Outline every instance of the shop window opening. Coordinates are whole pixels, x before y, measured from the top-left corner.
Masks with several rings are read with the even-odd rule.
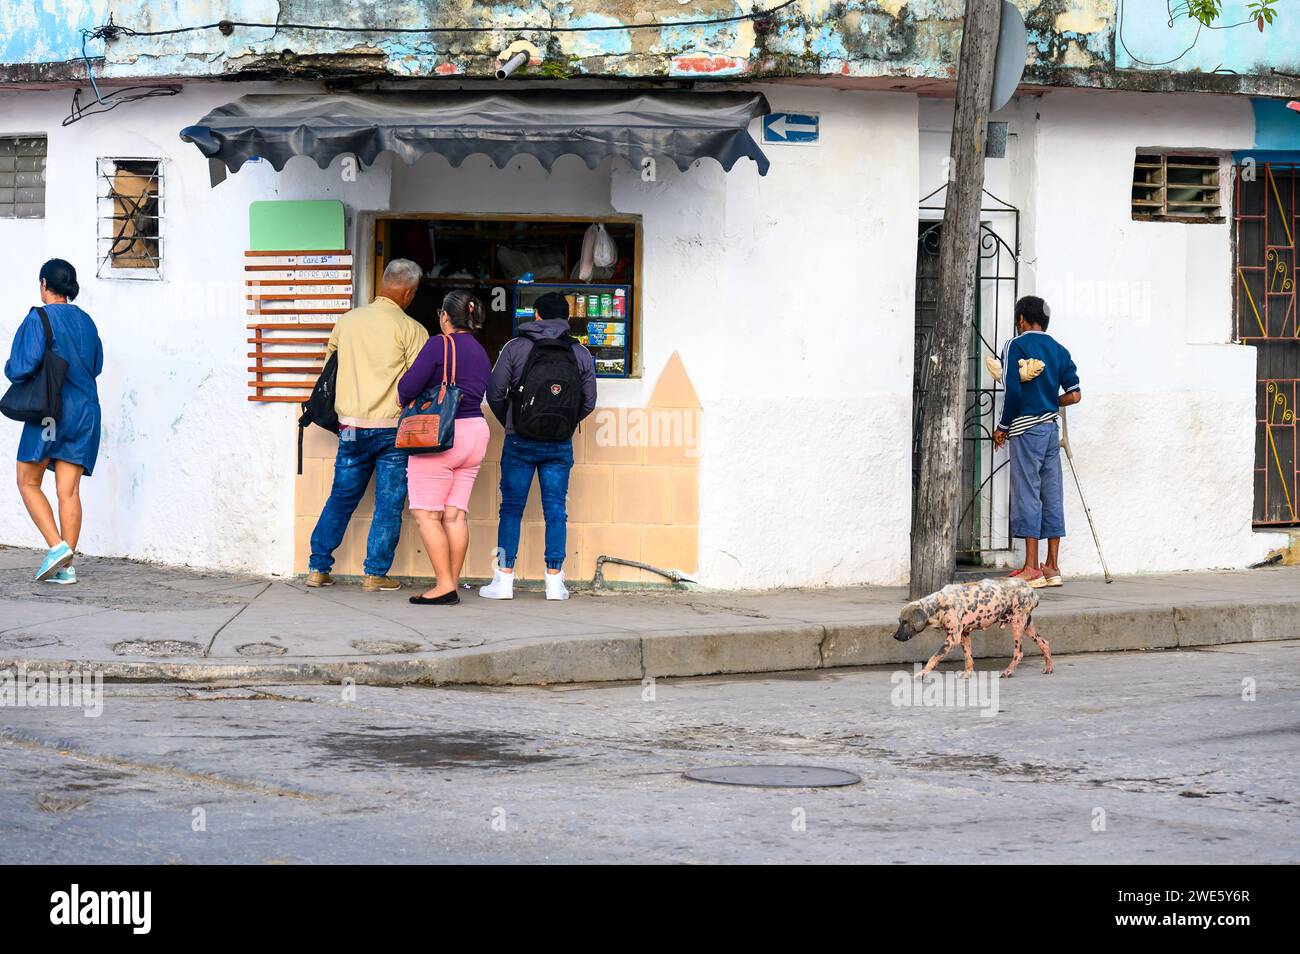
[[[487,319],[477,336],[493,361],[521,322],[534,319],[533,305],[542,294],[559,291],[569,302],[571,333],[591,351],[599,377],[626,377],[637,373],[634,332],[639,301],[640,222],[634,217],[575,218],[546,216],[489,217],[424,214],[379,218],[375,220],[374,289],[387,262],[403,257],[419,264],[425,276],[408,313],[433,334],[438,333],[437,313],[446,294],[454,288],[470,288],[484,303]],[[602,224],[614,247],[603,266],[584,260],[584,243],[589,227]]]

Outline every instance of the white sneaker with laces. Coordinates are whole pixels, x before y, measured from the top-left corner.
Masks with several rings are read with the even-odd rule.
[[[564,574],[562,570],[558,573],[545,573],[545,599],[550,600],[567,600],[570,595],[564,584]]]
[[[494,569],[492,583],[480,587],[479,596],[490,599],[508,600],[513,598],[513,585],[515,577],[513,573],[509,574],[502,573],[499,569]]]

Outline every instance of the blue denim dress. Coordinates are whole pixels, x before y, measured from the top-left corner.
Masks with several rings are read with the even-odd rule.
[[[86,476],[91,476],[97,458],[101,432],[101,413],[95,380],[103,368],[103,351],[97,329],[92,319],[75,304],[44,305],[54,337],[54,350],[69,362],[69,366],[62,390],[61,414],[52,429],[38,424],[25,424],[18,446],[17,461],[32,462],[61,460],[81,465]],[[34,307],[18,328],[4,372],[9,381],[16,383],[30,378],[39,368],[45,352],[45,336],[39,314]]]

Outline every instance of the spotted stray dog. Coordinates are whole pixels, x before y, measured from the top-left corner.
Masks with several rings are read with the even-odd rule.
[[[985,579],[975,583],[951,584],[930,595],[906,605],[900,614],[900,625],[893,638],[904,642],[931,626],[943,629],[946,635],[941,651],[929,659],[919,676],[927,675],[960,641],[965,655],[964,675],[969,676],[974,670],[970,634],[997,624],[1002,628],[1011,625],[1014,648],[1010,664],[1002,673],[1001,677],[1012,677],[1023,656],[1021,646],[1022,636],[1027,634],[1038,646],[1045,660],[1043,673],[1052,673],[1053,665],[1047,641],[1036,631],[1031,615],[1039,601],[1039,593],[1021,580],[997,580]]]

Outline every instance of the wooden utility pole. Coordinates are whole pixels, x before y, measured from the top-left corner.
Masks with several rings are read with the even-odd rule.
[[[923,393],[920,476],[914,500],[910,586],[912,599],[928,594],[953,581],[960,500],[959,491],[966,398],[968,351],[972,326],[984,167],[985,142],[1003,0],[967,0],[958,64],[956,102],[950,150],[949,178],[940,240],[939,277],[936,320],[930,354],[922,356],[929,384]]]

